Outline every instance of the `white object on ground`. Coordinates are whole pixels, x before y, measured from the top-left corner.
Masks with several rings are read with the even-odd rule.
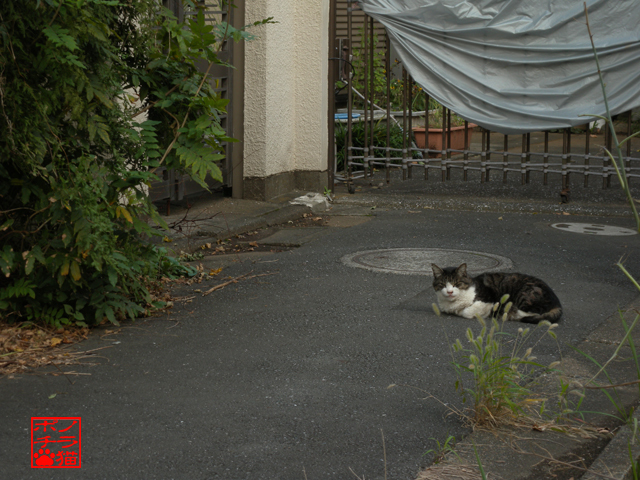
[[[315,210],[325,210],[329,208],[329,203],[327,197],[322,194],[318,193],[308,193],[308,194],[298,197],[291,201],[290,200],[290,204],[295,205],[302,205],[307,206]]]

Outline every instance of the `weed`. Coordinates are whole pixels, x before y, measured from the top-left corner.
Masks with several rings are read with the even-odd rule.
[[[432,437],[430,439],[436,442],[437,448],[431,449],[425,452],[423,455],[434,454],[433,464],[437,464],[441,462],[449,452],[459,458],[457,454],[454,449],[455,449],[456,440],[454,436],[450,435],[442,444],[436,439]]]
[[[532,330],[528,328],[519,328],[515,337],[503,330],[507,315],[512,305],[508,300],[507,294],[493,307],[494,315],[489,321],[476,317],[482,328],[477,337],[469,327],[465,333],[469,346],[465,347],[458,338],[452,345],[453,365],[457,373],[456,389],[463,396],[463,402],[471,401],[473,405],[469,418],[474,426],[497,426],[504,422],[528,413],[532,407],[538,404],[544,405],[544,400],[533,395],[530,384],[537,374],[554,367],[555,363],[548,367],[536,362],[532,353],[533,349],[546,334],[556,339],[553,329],[558,325],[542,322]],[[472,377],[471,386],[465,386],[465,379],[469,373]],[[496,317],[496,313],[500,310],[504,311],[500,321]],[[536,332],[542,333],[534,343]],[[434,309],[438,315],[439,311],[434,304]]]

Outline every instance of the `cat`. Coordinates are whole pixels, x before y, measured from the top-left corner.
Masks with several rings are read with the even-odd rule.
[[[431,263],[434,276],[433,286],[436,294],[439,307],[442,312],[458,315],[467,318],[475,318],[477,314],[484,318],[491,318],[494,306],[506,294],[510,295],[507,303],[512,302],[512,306],[507,315],[508,320],[536,324],[545,320],[555,324],[562,317],[562,309],[559,299],[550,287],[543,281],[532,276],[516,273],[484,273],[472,278],[467,273],[467,265],[464,263],[457,268],[451,267],[443,269]],[[502,318],[503,308],[496,312],[497,318]]]

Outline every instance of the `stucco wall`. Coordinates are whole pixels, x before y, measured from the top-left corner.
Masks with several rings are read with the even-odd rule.
[[[304,171],[327,171],[328,43],[329,0],[251,0],[246,2],[246,24],[272,16],[278,23],[261,26],[251,31],[259,37],[245,45],[244,177],[266,177],[287,172]]]

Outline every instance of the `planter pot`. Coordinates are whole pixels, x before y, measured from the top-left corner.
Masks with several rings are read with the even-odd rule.
[[[456,150],[463,150],[465,143],[465,126],[452,127],[450,131],[451,145],[444,147]],[[442,135],[443,129],[437,128],[429,128],[429,149],[443,151],[442,140]],[[413,127],[413,132],[417,148],[425,149],[425,127]],[[467,133],[467,145],[470,145],[473,129],[478,125],[469,123]],[[429,152],[429,158],[438,158],[442,155],[439,153]],[[445,135],[445,143],[448,139],[448,131]]]

